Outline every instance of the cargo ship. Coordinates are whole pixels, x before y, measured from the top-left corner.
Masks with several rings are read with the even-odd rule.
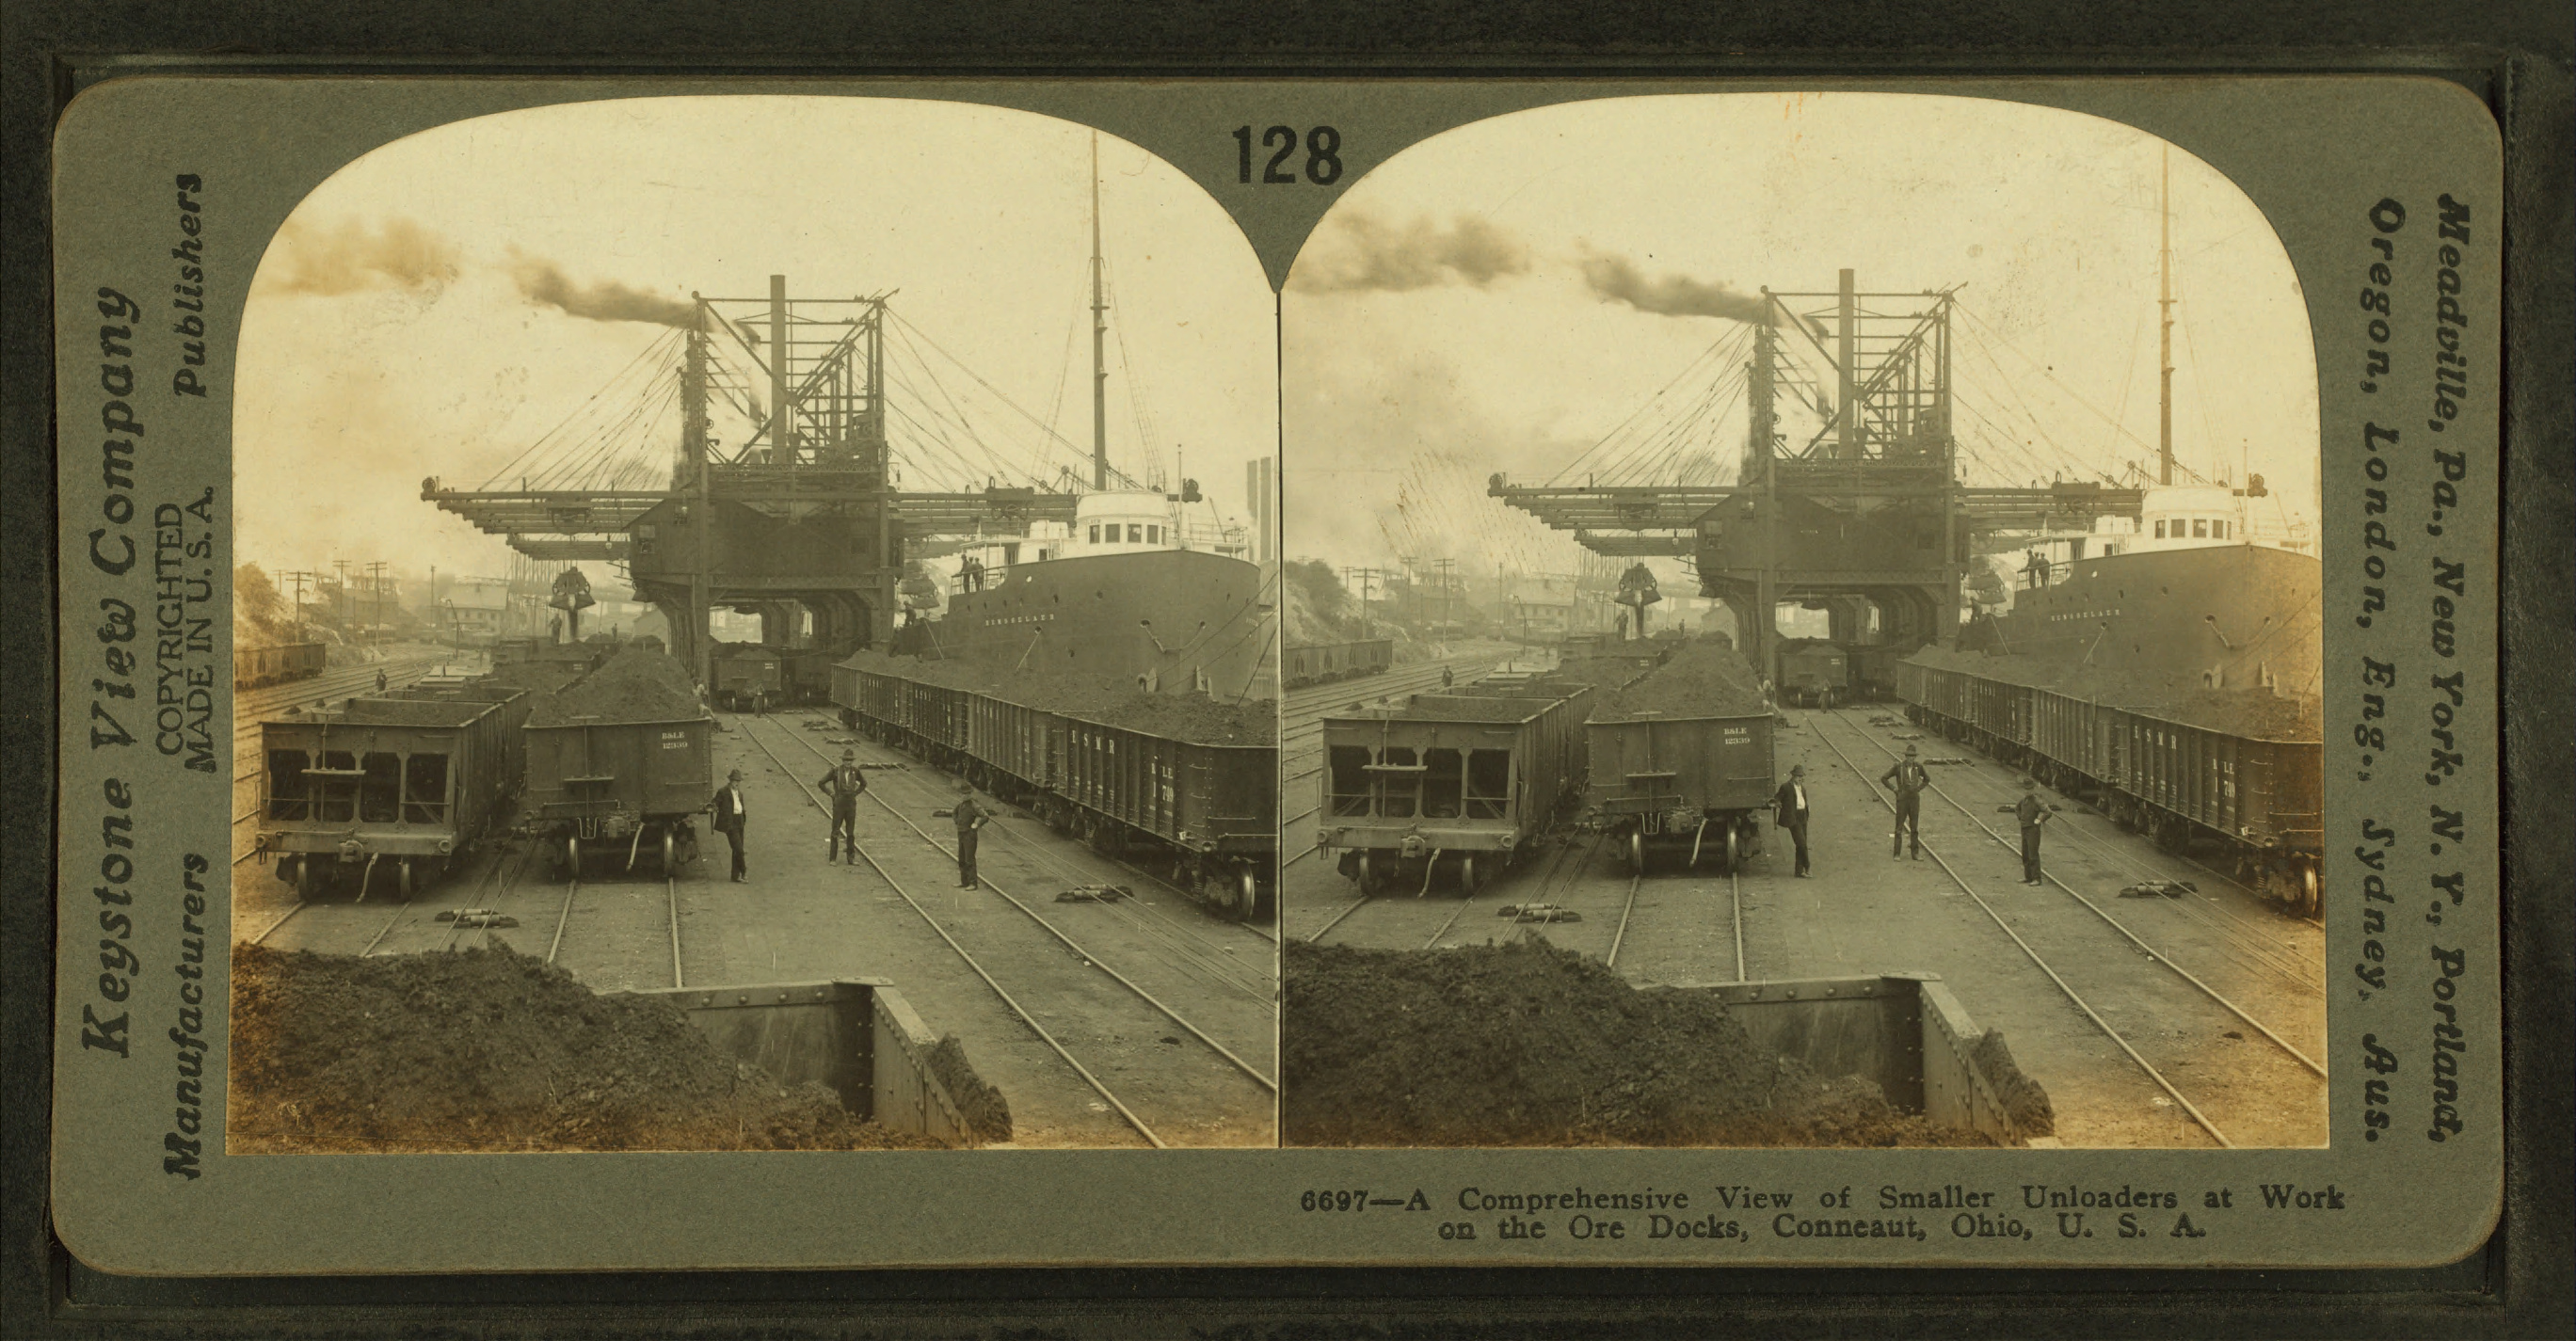
[[[1231,697],[1276,697],[1275,607],[1244,529],[1226,525],[1190,480],[1175,491],[1141,487],[1113,488],[1106,450],[1105,318],[1095,143],[1092,224],[1093,480],[1070,525],[1039,522],[1025,536],[960,538],[922,566],[944,597],[937,617],[909,611],[894,640],[897,654],[1109,676],[1161,693],[1205,692]]]
[[[2189,851],[2304,915],[2321,912],[2322,574],[2312,535],[2303,527],[2267,519],[2263,479],[2250,473],[2240,489],[2221,483],[2175,483],[2172,445],[2170,243],[2162,251],[2163,383],[2159,486],[2145,491],[2134,531],[2057,537],[2032,550],[2013,576],[2009,609],[1971,619],[1952,648],[1925,647],[1897,666],[1900,694],[1914,719],[2029,772],[2178,852]]]

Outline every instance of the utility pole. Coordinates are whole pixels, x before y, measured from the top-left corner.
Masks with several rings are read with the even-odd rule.
[[[371,619],[370,642],[381,642],[386,621],[384,582],[383,571],[387,565],[382,561],[376,561],[370,564],[370,595],[373,614]]]
[[[712,522],[707,395],[707,303],[693,291],[695,314],[686,336],[681,394],[682,412],[682,456],[693,492],[691,505],[693,547],[688,600],[688,628],[674,632],[686,640],[680,651],[686,656],[700,686],[711,684],[710,609],[711,526]],[[780,351],[772,348],[772,360],[780,358]]]

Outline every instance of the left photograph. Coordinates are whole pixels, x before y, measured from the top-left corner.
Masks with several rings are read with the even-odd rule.
[[[325,180],[269,243],[243,315],[234,436],[235,778],[228,1153],[1266,1146],[1277,1144],[1279,574],[1274,296],[1250,247],[1220,206],[1165,161],[1079,125],[1025,112],[901,99],[685,96],[544,107],[455,123],[383,146]]]

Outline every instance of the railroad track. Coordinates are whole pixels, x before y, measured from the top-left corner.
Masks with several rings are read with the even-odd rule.
[[[2323,995],[2323,963],[2300,947],[2283,940],[2263,920],[2246,916],[2212,894],[2196,892],[2161,903],[2221,937],[2231,954],[2306,995]],[[2130,880],[2168,880],[2177,873],[2141,858],[2136,845],[2063,821],[2051,824],[2051,842],[2063,838],[2100,863],[2121,869]],[[1962,804],[1937,784],[1933,789],[1943,800],[1981,824],[2000,843],[2019,849],[1982,819],[1997,801],[2007,805],[2018,799],[2018,789],[1975,769],[1963,775],[1987,791],[1987,808],[1982,814]],[[2258,903],[2264,902],[2258,891],[2182,854],[2160,851],[2158,855],[2236,890]],[[1841,710],[1824,710],[1894,761],[1901,756],[1897,749],[1866,728],[1854,724]],[[2297,918],[2301,922],[2321,926],[2315,919]]]
[[[2178,1021],[2191,1014],[2210,1021],[2220,1014],[2254,1029],[2277,1049],[2275,1068],[2291,1063],[2308,1073],[2321,1096],[2326,1069],[2242,1008],[2142,940],[2078,891],[2051,876],[2050,881],[2073,902],[2015,907],[2009,919],[1990,893],[1980,891],[1929,836],[1921,847],[1943,872],[2094,1027],[2221,1148],[2237,1144],[2168,1074],[2175,1064],[2197,1061],[2154,1035],[2179,1036]],[[1872,776],[1824,730],[1815,737],[1864,783]],[[2097,1005],[2069,977],[2115,984],[2128,977]],[[2004,841],[1981,817],[1943,792],[1945,799],[1995,843]],[[2105,941],[2091,926],[2094,918],[2118,931],[2129,945]],[[2162,971],[2140,979],[2134,961],[2139,952]],[[1828,710],[1810,718],[1850,726]],[[1893,802],[1873,786],[1871,790],[1892,816]],[[2145,1053],[2166,1052],[2166,1065],[2160,1066]]]
[[[1070,937],[1021,898],[986,876],[977,882],[1012,905],[1044,939],[1033,936],[1016,945],[986,946],[988,952],[1058,959],[1067,950],[1123,988],[1132,1001],[1177,1026],[1257,1088],[1261,1105],[1275,1107],[1278,1091],[1276,1080],[1215,1040],[1206,1031]],[[1155,1148],[1169,1148],[1170,1142],[1052,1030],[1002,982],[931,910],[927,901],[909,888],[863,847],[860,858],[994,993],[1015,1017],[1038,1037],[1124,1121]],[[797,728],[778,719],[738,719],[742,735],[782,770],[815,809],[829,818],[829,807],[755,725],[764,720],[819,755],[822,751],[797,734]],[[935,852],[952,859],[955,854],[871,789],[866,794],[877,807]],[[1123,1027],[1127,1036],[1139,1033],[1132,1023]],[[1144,1023],[1145,1037],[1160,1025]]]
[[[1277,1002],[1276,976],[1265,972],[1255,983],[1243,974],[1241,960],[1219,943],[1225,931],[1242,929],[1275,948],[1277,934],[1259,924],[1197,916],[1198,904],[1186,890],[1139,866],[1086,848],[1081,850],[1082,860],[1093,861],[1159,886],[1194,911],[1190,918],[1176,918],[1147,902],[1121,900],[1103,906],[1143,935],[1171,948],[1184,962],[1260,1001]],[[1050,838],[1035,838],[997,816],[985,826],[984,834],[1012,845],[1013,851],[1070,885],[1099,884],[1098,874],[1060,857],[1062,846]],[[936,803],[954,799],[943,790],[925,788],[907,766],[890,770],[895,778]],[[790,737],[827,766],[838,761],[829,751],[815,744],[801,731],[790,731]],[[883,762],[905,763],[887,748],[858,736],[835,737],[851,739]],[[1221,929],[1218,939],[1205,934],[1211,926]]]

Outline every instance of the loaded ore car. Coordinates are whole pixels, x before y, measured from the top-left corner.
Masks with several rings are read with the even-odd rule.
[[[502,775],[504,792],[515,797],[524,783],[526,762],[524,724],[540,694],[531,688],[487,679],[475,679],[454,683],[422,682],[375,697],[424,702],[479,703],[497,706],[503,746]]]
[[[1584,766],[1582,724],[1595,690],[1587,684],[1531,680],[1514,685],[1511,692],[1416,694],[1391,710],[1321,721],[1327,764],[1318,774],[1322,789],[1318,848],[1341,850],[1336,867],[1367,895],[1406,886],[1427,890],[1440,869],[1451,870],[1460,891],[1472,894],[1552,827],[1579,790]]]
[[[1658,668],[1620,690],[1605,691],[1593,702],[1586,725],[1589,821],[1608,836],[1623,859],[1642,873],[1651,859],[1677,855],[1685,869],[1708,863],[1731,873],[1759,849],[1762,818],[1774,793],[1774,714],[1750,668],[1729,644],[1695,642]]]
[[[1887,701],[1897,697],[1897,666],[1920,645],[1910,643],[1905,645],[1859,644],[1846,646],[1847,666],[1852,698],[1862,701]]]
[[[754,643],[721,644],[713,653],[710,692],[715,702],[731,711],[747,711],[784,703],[782,656],[777,649]]]
[[[2313,700],[2282,696],[2266,688],[2171,687],[2144,673],[2046,670],[2007,658],[1926,648],[1899,666],[1899,687],[1911,719],[2019,769],[2174,851],[2210,858],[2268,897],[2309,916],[2322,910],[2321,734]]]
[[[1148,694],[1110,680],[1064,673],[1022,674],[966,661],[931,661],[861,652],[835,666],[833,700],[849,727],[961,777],[1003,800],[1027,807],[1058,832],[1079,836],[1105,855],[1156,862],[1175,886],[1215,911],[1240,920],[1268,916],[1275,905],[1277,810],[1276,714],[1267,699],[1234,706],[1195,696]]]
[[[248,689],[316,676],[325,668],[327,652],[325,643],[310,642],[249,648],[237,647],[234,653],[234,684],[237,689]]]
[[[1282,688],[1295,688],[1376,674],[1387,670],[1392,666],[1394,644],[1390,638],[1333,643],[1289,646],[1283,650]]]
[[[276,858],[278,876],[310,899],[343,885],[365,897],[382,873],[405,899],[437,878],[505,816],[519,755],[508,704],[465,700],[426,701],[391,698],[352,698],[341,709],[263,721],[257,851]]]
[[[1603,640],[1561,652],[1555,676],[1608,688],[1627,684],[1650,672],[1672,655],[1675,647],[1673,643],[1646,639],[1630,640]]]
[[[630,648],[579,681],[546,697],[529,712],[525,728],[527,760],[526,816],[539,832],[558,875],[579,879],[587,862],[596,860],[627,872],[649,857],[667,879],[699,854],[695,818],[713,795],[712,719],[700,707],[685,668],[663,651]]]
[[[830,702],[833,666],[849,652],[816,647],[789,648],[781,652],[781,689],[784,703],[800,706],[826,705]]]
[[[1850,699],[1851,693],[1849,658],[1844,648],[1830,641],[1819,639],[1792,639],[1781,642],[1777,654],[1778,669],[1775,681],[1780,699],[1806,707],[1829,708]]]

